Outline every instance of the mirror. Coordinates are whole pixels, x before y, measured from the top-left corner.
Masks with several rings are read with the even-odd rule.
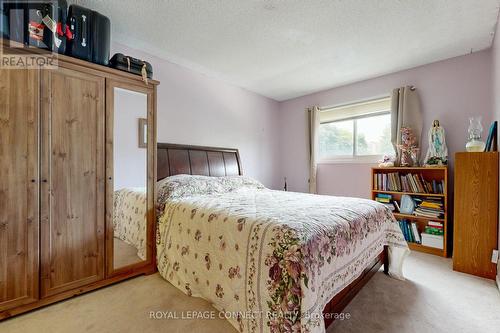
[[[147,94],[125,89],[114,87],[113,138],[113,220],[113,268],[116,269],[145,261],[147,257],[147,165],[148,156],[147,151],[148,144],[147,140],[148,136],[147,120],[148,110],[148,98]]]

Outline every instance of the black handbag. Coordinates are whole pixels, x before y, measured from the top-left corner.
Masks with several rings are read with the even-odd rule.
[[[68,23],[70,34],[66,54],[73,57],[99,64],[107,66],[109,64],[110,48],[110,22],[109,18],[97,12],[81,6],[75,5],[69,6]]]
[[[110,67],[131,73],[137,75],[141,75],[147,84],[147,79],[153,79],[153,70],[152,65],[148,62],[122,54],[123,53],[116,53],[110,60]]]

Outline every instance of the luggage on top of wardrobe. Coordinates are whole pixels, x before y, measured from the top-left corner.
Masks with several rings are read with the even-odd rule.
[[[109,64],[110,44],[110,22],[109,18],[97,12],[81,6],[75,5],[69,5],[68,24],[71,37],[68,38],[66,54],[73,57],[107,66]]]
[[[9,28],[8,19],[6,11],[4,2],[0,0],[0,38],[4,38],[8,39],[9,37]]]
[[[117,53],[111,58],[110,62],[110,66],[114,68],[134,74],[143,76],[144,81],[147,81],[148,78],[152,80],[153,74],[153,70],[152,65],[148,62],[122,54],[123,53]]]
[[[1,37],[19,42],[28,45],[64,54],[66,46],[66,38],[67,0],[56,0],[54,1],[0,1],[1,19]]]

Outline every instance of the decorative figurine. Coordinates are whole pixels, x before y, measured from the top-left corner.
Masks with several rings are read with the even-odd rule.
[[[481,116],[476,117],[469,117],[470,124],[468,130],[469,136],[469,140],[466,145],[466,150],[469,152],[483,152],[485,148],[485,143],[481,139],[483,128],[481,122]]]
[[[380,160],[378,166],[381,167],[393,167],[394,165],[395,160],[394,157],[388,155],[384,155],[382,160]]]
[[[445,132],[444,128],[440,126],[439,120],[434,120],[433,125],[429,130],[428,134],[429,144],[424,164],[427,166],[441,166],[447,164],[448,151],[445,139]]]
[[[400,160],[400,166],[407,167],[413,166],[418,164],[417,157],[419,150],[417,143],[417,139],[415,137],[411,128],[407,127],[401,127],[401,140],[402,144],[398,145]]]

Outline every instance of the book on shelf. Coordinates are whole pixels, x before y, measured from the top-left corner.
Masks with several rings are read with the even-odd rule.
[[[433,235],[444,235],[444,226],[442,223],[431,221],[430,220],[427,224],[427,225],[424,230],[425,233]]]
[[[443,223],[440,222],[430,221],[427,224],[427,225],[437,227],[441,227],[441,228],[443,227]]]
[[[380,193],[375,197],[375,201],[376,201],[383,204],[387,207],[392,211],[395,211],[395,206],[392,201],[392,195],[388,194]]]
[[[406,225],[406,221],[404,220],[399,220],[398,222],[401,230],[406,241],[409,241],[409,237],[407,233]]]
[[[422,245],[429,247],[440,249],[444,249],[444,236],[442,235],[434,235],[425,232],[421,234],[422,241]]]
[[[432,218],[443,218],[445,213],[444,208],[444,204],[442,198],[425,197],[423,198],[413,198],[416,204],[416,207],[414,211],[414,215],[423,217]]]
[[[398,222],[404,237],[407,242],[416,243],[420,244],[421,243],[421,239],[417,226],[415,222],[411,222],[405,219],[400,219],[402,220],[398,220]]]
[[[496,151],[497,147],[497,140],[498,122],[494,121],[490,127],[488,137],[486,142],[484,152],[490,151]]]
[[[374,173],[373,180],[375,190],[398,192],[419,193],[442,194],[444,193],[444,180],[435,180],[427,181],[422,174],[410,173],[406,174],[402,174],[398,172],[394,172],[390,173]]]
[[[414,236],[417,243],[421,243],[421,241],[417,226],[415,222],[412,222],[411,224],[413,233],[413,237]]]

